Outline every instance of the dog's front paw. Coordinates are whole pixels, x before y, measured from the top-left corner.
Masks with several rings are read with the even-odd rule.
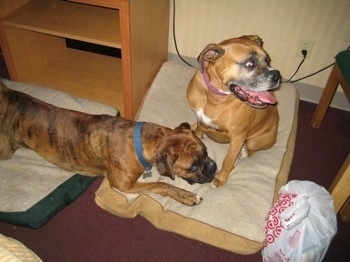
[[[189,195],[181,199],[183,200],[179,201],[186,205],[191,206],[197,205],[200,204],[203,199],[200,196],[190,193],[192,195]]]
[[[227,177],[223,176],[219,174],[212,180],[211,185],[212,187],[217,188],[217,187],[225,185],[227,181]]]
[[[193,193],[183,189],[178,189],[178,188],[172,193],[176,193],[175,194],[171,194],[170,196],[179,202],[183,204],[188,206],[192,206],[200,204],[203,199],[199,196]]]
[[[196,194],[195,201],[196,206],[197,205],[201,203],[203,199],[203,198],[197,195]]]

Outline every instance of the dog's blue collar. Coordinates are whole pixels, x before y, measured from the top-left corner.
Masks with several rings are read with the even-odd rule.
[[[139,161],[142,165],[144,168],[146,172],[148,172],[152,169],[152,165],[147,162],[143,155],[142,140],[141,131],[143,126],[145,122],[136,122],[134,128],[133,132],[134,138],[134,147]]]

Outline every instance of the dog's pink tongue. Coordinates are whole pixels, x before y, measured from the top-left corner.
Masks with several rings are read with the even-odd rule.
[[[260,91],[255,93],[259,94],[258,95],[260,101],[265,103],[274,104],[277,102],[277,101],[274,95],[269,91]]]

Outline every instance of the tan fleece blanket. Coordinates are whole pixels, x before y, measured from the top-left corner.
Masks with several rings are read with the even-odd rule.
[[[5,212],[18,212],[27,210],[38,202],[60,185],[74,175],[74,173],[64,171],[45,160],[33,151],[29,149],[19,149],[10,160],[0,160],[0,211]],[[65,93],[55,90],[6,80],[2,80],[9,88],[29,94],[32,96],[54,105],[61,107],[94,114],[105,114],[116,115],[118,111],[112,107],[99,103],[77,98]]]
[[[42,261],[33,251],[28,248],[22,243],[12,238],[4,236],[5,235],[0,234],[0,261],[7,262],[42,262]]]
[[[282,84],[279,90],[275,92],[279,105],[280,122],[278,135],[276,144],[271,149],[257,152],[251,157],[243,160],[239,160],[226,185],[218,188],[213,188],[208,184],[201,184],[190,185],[179,177],[173,181],[169,178],[160,176],[153,167],[153,177],[139,180],[144,182],[157,181],[162,181],[196,193],[203,198],[202,204],[192,207],[183,205],[167,197],[152,194],[148,195],[163,206],[164,210],[169,210],[187,218],[202,222],[223,230],[261,243],[265,237],[264,222],[273,201],[277,175],[279,173],[292,127],[296,105],[297,94],[293,84]],[[180,123],[186,121],[192,124],[195,122],[195,117],[187,102],[186,95],[187,84],[194,73],[196,69],[173,62],[165,62],[154,80],[141,109],[138,120],[153,122],[167,126],[176,127]],[[228,147],[227,145],[217,144],[206,137],[202,139],[208,148],[208,153],[217,163],[220,169]],[[103,192],[103,185],[95,200],[102,205],[108,205],[108,192]],[[140,196],[136,194],[126,194],[122,193],[130,204],[131,209],[132,205]],[[118,203],[110,203],[110,210],[114,209],[112,205],[118,205]]]

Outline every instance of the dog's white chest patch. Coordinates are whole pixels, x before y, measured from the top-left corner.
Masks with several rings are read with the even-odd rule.
[[[209,117],[204,114],[204,110],[201,108],[196,111],[196,115],[199,122],[201,122],[208,127],[213,128],[218,128],[218,126],[214,124],[214,123]]]

